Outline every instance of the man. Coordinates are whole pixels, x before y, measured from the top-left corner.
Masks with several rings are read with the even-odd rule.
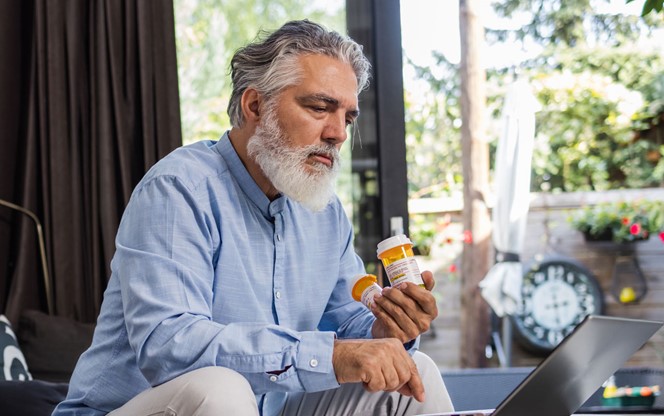
[[[367,84],[369,65],[356,42],[308,21],[289,22],[265,39],[238,50],[231,62],[233,91],[228,110],[233,128],[217,142],[201,142],[178,149],[155,165],[137,186],[126,209],[117,236],[112,271],[91,347],[82,355],[73,374],[67,399],[57,407],[54,414],[169,415],[287,415],[414,414],[451,410],[450,400],[435,364],[423,354],[414,351],[417,338],[437,315],[430,272],[422,274],[429,290],[410,284],[384,290],[371,312],[351,299],[349,281],[365,269],[353,249],[352,228],[333,189],[340,147],[347,138],[347,128],[359,115],[357,95]]]

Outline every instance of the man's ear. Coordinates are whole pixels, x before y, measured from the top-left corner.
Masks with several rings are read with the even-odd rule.
[[[243,93],[241,99],[241,106],[245,120],[251,123],[255,123],[259,121],[260,117],[260,108],[263,101],[263,97],[259,92],[252,88],[247,88]]]

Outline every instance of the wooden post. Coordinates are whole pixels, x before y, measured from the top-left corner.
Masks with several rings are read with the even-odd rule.
[[[488,306],[481,296],[478,285],[491,266],[491,222],[484,196],[488,188],[489,159],[485,128],[485,81],[486,73],[481,61],[482,46],[484,41],[484,28],[481,21],[480,7],[488,7],[488,2],[480,0],[459,0],[459,9],[461,49],[460,75],[461,81],[461,102],[462,126],[461,130],[464,203],[463,216],[464,230],[470,231],[473,241],[465,243],[462,255],[461,332],[462,336],[461,349],[461,367],[486,367],[485,347],[489,338],[489,313]]]

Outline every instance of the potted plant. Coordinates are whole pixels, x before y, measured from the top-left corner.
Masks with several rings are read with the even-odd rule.
[[[627,202],[623,201],[597,204],[583,207],[572,214],[569,218],[571,225],[576,229],[583,233],[587,241],[612,241],[618,243],[627,243],[646,240],[653,234],[657,235],[664,243],[664,201],[641,200]]]

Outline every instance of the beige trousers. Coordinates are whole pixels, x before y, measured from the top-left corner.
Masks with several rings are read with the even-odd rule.
[[[206,367],[183,375],[161,385],[143,392],[118,409],[108,414],[112,416],[254,416],[259,415],[254,393],[245,378],[235,371],[221,367]],[[369,394],[361,384],[345,384],[338,388],[326,391],[310,393],[290,393],[282,416],[308,416],[312,415],[339,416],[359,416],[412,415],[453,411],[452,404],[437,366],[428,356],[417,351],[413,356],[425,386],[426,400],[423,404],[398,393],[378,392]]]

